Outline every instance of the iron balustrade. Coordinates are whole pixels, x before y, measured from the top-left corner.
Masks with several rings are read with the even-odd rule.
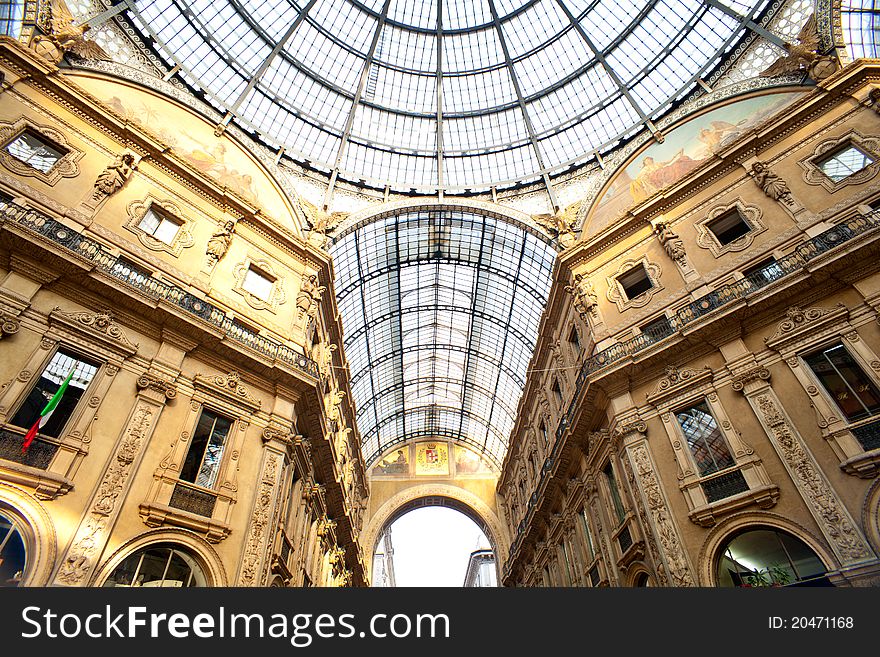
[[[876,421],[871,423],[855,427],[851,430],[854,435],[862,446],[865,451],[868,451],[880,448],[880,421]]]
[[[127,261],[110,253],[104,246],[61,223],[33,209],[24,207],[9,201],[0,201],[0,217],[6,221],[12,221],[31,232],[38,234],[95,265],[100,270],[153,299],[168,302],[220,329],[225,335],[256,352],[284,363],[315,378],[320,378],[317,363],[306,356],[277,341],[255,333],[239,325],[221,309],[175,285],[160,280],[135,269]]]
[[[175,508],[208,518],[212,517],[217,498],[216,494],[210,493],[181,482],[175,484],[168,506]]]
[[[749,487],[741,471],[738,469],[701,482],[701,486],[708,502],[712,503],[749,490]]]
[[[875,210],[870,213],[853,217],[838,224],[798,246],[792,253],[739,280],[720,287],[690,303],[669,316],[669,329],[641,334],[624,342],[613,345],[593,355],[586,360],[579,371],[572,400],[556,431],[556,440],[547,458],[549,463],[553,462],[563,445],[562,437],[574,418],[582,392],[593,374],[664,340],[693,323],[730,304],[747,298],[754,293],[798,271],[802,271],[808,263],[859,236],[880,226],[880,211]],[[512,556],[518,548],[535,505],[530,502],[526,514],[518,526],[518,534],[510,547],[506,570],[512,562]],[[869,425],[857,438],[880,447],[880,429]],[[536,490],[540,491],[549,479],[549,468],[546,461]]]
[[[58,449],[58,445],[37,436],[33,441],[26,452],[22,452],[22,447],[24,440],[24,432],[17,432],[6,429],[0,429],[0,458],[43,470],[48,469],[51,461]]]

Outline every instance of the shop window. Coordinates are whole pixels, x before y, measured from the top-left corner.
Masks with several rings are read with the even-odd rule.
[[[880,391],[842,344],[838,343],[832,346],[813,353],[803,358],[850,423],[877,414],[880,410]]]
[[[187,551],[173,544],[159,544],[141,549],[129,556],[116,567],[103,586],[108,587],[202,587],[207,585],[205,574],[193,556]]]
[[[814,551],[801,540],[786,532],[769,528],[749,530],[736,536],[723,546],[717,569],[718,586],[726,587],[808,586],[826,586],[831,585],[825,577],[826,569]]]
[[[17,526],[16,522],[0,513],[0,587],[18,587],[23,579],[27,561],[25,543],[21,532]]]
[[[725,469],[735,465],[735,461],[715,419],[705,400],[676,412],[675,416],[687,442],[696,465],[700,476],[705,476]]]

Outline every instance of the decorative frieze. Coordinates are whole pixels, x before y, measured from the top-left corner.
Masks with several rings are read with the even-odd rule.
[[[760,394],[747,396],[794,482],[830,545],[842,563],[848,564],[871,559],[873,555],[864,537],[858,529],[849,513],[833,489],[794,427],[786,417],[772,390],[768,389]]]
[[[673,520],[661,488],[658,477],[648,450],[646,440],[628,447],[627,451],[635,472],[638,489],[650,516],[650,526],[661,548],[661,558],[673,586],[695,586],[695,581],[677,529]]]
[[[268,542],[272,537],[272,529],[274,525],[275,508],[277,504],[277,488],[282,457],[275,452],[267,451],[264,465],[252,513],[243,555],[239,581],[240,586],[252,586],[265,584],[268,574],[267,568],[263,567],[268,551]]]

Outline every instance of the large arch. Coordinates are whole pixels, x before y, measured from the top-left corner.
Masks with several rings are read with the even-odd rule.
[[[503,523],[493,509],[477,495],[455,485],[433,482],[422,484],[416,484],[401,491],[389,499],[364,520],[364,530],[361,535],[366,558],[368,580],[372,580],[372,564],[378,542],[383,530],[404,514],[417,508],[429,506],[444,506],[458,510],[473,520],[485,533],[496,555],[496,566],[501,573],[505,555],[503,549],[507,544]]]
[[[57,538],[54,523],[42,504],[25,490],[4,482],[0,482],[0,512],[17,520],[23,535],[27,559],[24,578],[21,582],[22,587],[40,587],[48,584],[55,562],[57,551]]]

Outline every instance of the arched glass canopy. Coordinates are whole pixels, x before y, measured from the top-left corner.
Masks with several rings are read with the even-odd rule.
[[[343,232],[330,247],[336,272],[335,290],[344,328],[344,342],[363,453],[368,466],[393,444],[419,437],[448,437],[466,444],[501,466],[536,340],[540,318],[549,292],[556,252],[539,233],[487,214],[455,209],[425,209],[383,217]]]
[[[307,166],[350,181],[419,192],[479,190],[539,180],[617,146],[681,99],[729,53],[767,10],[768,0],[281,0],[132,0],[128,18],[185,80],[234,121]]]

